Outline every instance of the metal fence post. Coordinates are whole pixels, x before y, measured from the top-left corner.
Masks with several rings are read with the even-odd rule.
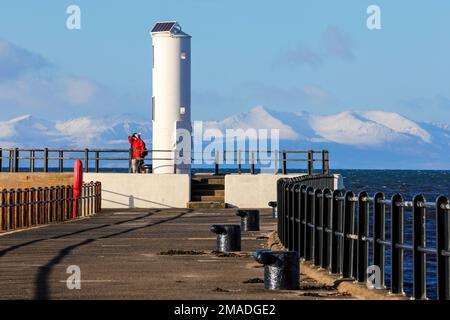
[[[368,218],[369,204],[367,200],[368,198],[368,192],[361,192],[358,197],[358,229],[357,252],[357,281],[362,283],[367,281],[367,277],[368,257],[368,244],[367,240],[368,234]]]
[[[413,297],[416,299],[426,299],[426,256],[422,249],[426,247],[426,236],[425,232],[426,214],[426,209],[418,204],[425,202],[425,197],[422,195],[416,195],[413,200]]]
[[[330,250],[331,232],[330,234],[331,228],[331,198],[332,194],[331,189],[325,188],[322,193],[322,205],[321,209],[322,225],[322,236],[321,269],[328,269],[330,264]]]
[[[394,194],[391,199],[392,204],[391,205],[391,292],[394,294],[403,294],[403,249],[397,247],[398,244],[403,244],[404,240],[404,235],[403,231],[404,227],[404,207],[396,204],[404,201],[403,196],[399,194]]]
[[[44,172],[48,172],[48,148],[44,148],[43,155],[43,170]]]
[[[238,150],[237,157],[238,155],[238,173],[241,174],[242,172],[241,156],[241,150]]]
[[[342,214],[342,202],[337,198],[342,196],[343,194],[341,190],[335,190],[332,195],[332,206],[331,229],[331,242],[330,246],[331,256],[331,273],[336,274],[340,273],[341,269],[340,264],[341,259],[338,257],[341,257],[341,238],[337,234],[340,229],[340,222]]]
[[[314,154],[312,150],[308,151],[307,170],[308,175],[312,175],[314,172],[314,167],[313,163],[314,161],[313,154]]]
[[[62,173],[64,170],[64,153],[61,149],[59,152],[59,158],[58,156],[59,164],[59,173]]]
[[[329,152],[327,150],[323,150],[322,153],[322,174],[324,175],[328,175],[330,173],[329,166]]]
[[[300,212],[299,208],[300,202],[300,183],[294,183],[293,211],[293,250],[299,253],[300,248],[299,245],[298,237],[300,232]]]
[[[345,195],[344,206],[344,213],[343,236],[343,268],[342,272],[343,278],[350,278],[353,273],[353,241],[352,236],[354,231],[353,227],[354,215],[354,204],[353,199],[356,195],[351,191],[347,191]]]
[[[130,147],[128,154],[129,166],[129,173],[132,173],[132,167],[133,153],[133,149]]]
[[[101,152],[97,151],[95,153],[95,172],[98,173],[99,173],[99,165],[100,153]]]
[[[3,157],[2,148],[0,148],[0,172],[2,172],[3,166]]]
[[[322,201],[322,190],[317,188],[314,192],[314,208],[313,223],[314,227],[312,228],[313,236],[312,234],[313,244],[313,251],[312,249],[313,257],[313,264],[321,266],[322,260],[322,256],[321,256],[323,244],[322,240],[323,230]]]
[[[288,235],[289,225],[289,218],[291,202],[290,201],[290,193],[289,191],[291,183],[287,182],[284,187],[284,208],[285,208],[284,212],[283,229],[283,245],[288,248],[288,239],[289,233]]]
[[[437,298],[439,300],[450,300],[450,258],[448,254],[450,250],[450,199],[444,196],[439,196],[436,200],[436,216],[437,214],[436,226],[437,270],[437,280],[438,285]]]
[[[215,154],[215,169],[214,173],[215,175],[219,175],[219,158],[220,154],[219,151],[216,151]]]
[[[254,151],[251,151],[251,174],[254,175],[255,173],[255,162]]]
[[[12,173],[14,169],[13,166],[13,150],[9,150],[8,165],[8,171]]]
[[[304,254],[305,261],[309,261],[312,259],[313,241],[313,234],[311,226],[314,213],[314,195],[310,195],[310,193],[314,192],[314,188],[312,186],[308,186],[305,191],[306,192],[305,197],[305,221],[304,244],[304,248],[305,256]]]
[[[173,166],[173,173],[176,174],[177,172],[177,160],[178,152],[175,148],[175,150],[173,150],[173,161],[174,159]]]
[[[288,152],[284,151],[282,153],[282,174],[286,175],[287,173],[287,153]]]
[[[85,168],[84,172],[87,173],[89,172],[89,149],[86,148],[84,151],[84,170]]]
[[[282,216],[284,211],[283,208],[283,188],[284,180],[282,179],[278,179],[277,182],[277,208],[278,212],[277,221],[277,230],[280,240],[282,239],[282,227],[281,229],[282,220],[281,216]]]
[[[380,286],[385,288],[385,246],[381,245],[379,241],[385,241],[385,204],[378,202],[385,199],[384,193],[377,193],[374,195],[374,199],[373,232],[373,261],[374,265],[378,267],[380,271]]]
[[[287,230],[286,228],[287,236],[287,246],[288,250],[293,250],[294,245],[293,244],[294,236],[293,232],[294,228],[294,211],[295,199],[295,183],[291,183],[289,184],[288,193],[288,199],[289,203],[288,208],[289,208],[287,218]]]
[[[287,231],[286,233],[288,223],[287,222],[289,211],[289,194],[288,189],[290,185],[290,183],[286,181],[286,182],[283,186],[283,198],[284,212],[282,224],[282,231],[283,237],[282,241],[284,246],[287,246]]]
[[[274,170],[274,174],[278,174],[279,172],[278,164],[278,160],[279,152],[277,150],[273,151],[271,149],[271,156],[274,155],[273,158]]]
[[[30,171],[32,174],[35,170],[35,150],[31,150],[30,153]]]
[[[298,244],[299,248],[300,258],[304,258],[305,252],[305,248],[304,244],[306,217],[305,211],[306,205],[306,190],[307,186],[303,184],[302,184],[299,191],[299,227]]]
[[[19,172],[19,150],[18,148],[14,148],[14,172]]]

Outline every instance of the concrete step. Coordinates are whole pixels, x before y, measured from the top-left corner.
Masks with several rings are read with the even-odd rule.
[[[192,182],[193,186],[198,185],[206,185],[211,184],[224,185],[224,178],[192,178]]]
[[[222,178],[222,179],[226,176],[224,175],[207,174],[195,174],[190,177],[193,179],[209,179]]]
[[[188,203],[188,208],[194,209],[207,208],[226,208],[226,206],[224,202],[206,202],[192,201]]]
[[[193,175],[191,178],[193,184],[224,184],[224,176],[222,175]]]
[[[196,195],[192,195],[191,198],[193,201],[210,202],[224,202],[224,196],[214,196]]]
[[[195,196],[224,196],[224,191],[223,189],[219,190],[215,189],[192,189],[192,195]]]
[[[192,184],[191,189],[194,190],[224,190],[224,184]]]

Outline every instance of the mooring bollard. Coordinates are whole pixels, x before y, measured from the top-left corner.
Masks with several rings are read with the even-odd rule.
[[[236,215],[241,217],[241,227],[243,231],[259,231],[259,210],[238,210]]]
[[[272,207],[272,217],[274,218],[278,218],[277,209],[277,202],[275,201],[270,201],[268,204],[269,207]]]
[[[239,225],[212,225],[210,229],[213,233],[217,234],[217,238],[216,251],[221,252],[241,251],[241,229]]]
[[[300,283],[300,271],[298,253],[294,251],[269,251],[263,250],[254,252],[254,257],[256,261],[264,265],[264,286],[266,289],[277,290],[295,290],[299,289]]]

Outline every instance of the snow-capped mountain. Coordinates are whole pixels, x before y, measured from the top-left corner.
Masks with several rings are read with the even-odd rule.
[[[113,118],[103,118],[99,119],[90,117],[83,117],[65,121],[47,121],[30,115],[26,115],[7,121],[0,121],[0,147],[41,148],[45,147],[64,148],[127,148],[127,136],[136,131],[142,133],[146,141],[150,141],[151,133],[151,123],[142,121],[133,120],[129,115],[125,116]]]
[[[245,113],[235,115],[219,121],[203,122],[204,129],[220,129],[224,134],[226,129],[280,129],[280,149],[326,149],[330,151],[332,167],[338,168],[450,169],[450,126],[446,124],[439,124],[416,122],[396,113],[380,111],[359,112],[347,111],[332,115],[315,115],[304,112],[295,113],[275,111],[258,106]],[[73,148],[127,148],[127,136],[134,132],[141,132],[147,144],[151,147],[151,121],[134,120],[130,115],[118,117],[97,119],[88,116],[65,121],[48,121],[27,115],[6,121],[0,121],[0,148],[14,147],[39,148],[44,147]]]

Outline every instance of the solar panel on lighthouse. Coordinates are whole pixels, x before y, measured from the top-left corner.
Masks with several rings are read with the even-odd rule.
[[[152,30],[151,32],[162,32],[171,31],[171,30],[176,24],[176,22],[163,22],[159,23],[156,23],[156,24]]]

